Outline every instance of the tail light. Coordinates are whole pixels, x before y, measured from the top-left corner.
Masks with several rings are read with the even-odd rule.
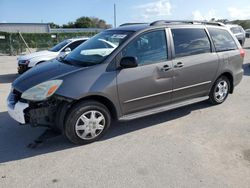
[[[245,53],[244,49],[241,48],[240,51],[240,55],[243,59],[245,57]]]

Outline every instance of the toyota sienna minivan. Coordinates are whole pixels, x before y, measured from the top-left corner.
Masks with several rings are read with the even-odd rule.
[[[9,115],[21,124],[29,124],[33,126],[45,126],[59,130],[72,142],[76,144],[85,144],[98,140],[108,129],[113,119],[130,120],[198,102],[208,100],[213,104],[220,104],[224,102],[229,94],[233,93],[235,86],[239,84],[243,75],[242,65],[245,53],[234,35],[225,27],[215,23],[184,21],[157,21],[150,24],[125,24],[117,28],[103,31],[79,46],[64,58],[45,63],[28,71],[15,80],[12,84],[12,89],[7,100]]]

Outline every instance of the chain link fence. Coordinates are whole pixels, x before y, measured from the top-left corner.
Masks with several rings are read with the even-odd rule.
[[[22,35],[32,52],[47,49],[66,39],[72,38],[83,37],[89,37],[93,36],[98,33],[89,32],[86,32],[82,33],[22,33]],[[0,32],[0,55],[18,55],[27,52],[27,50],[26,46],[19,33],[10,33]]]

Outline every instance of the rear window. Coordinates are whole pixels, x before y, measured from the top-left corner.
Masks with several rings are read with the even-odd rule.
[[[172,29],[172,33],[174,42],[175,50],[175,57],[181,57],[185,56],[194,55],[205,53],[210,53],[211,51],[211,45],[205,30],[203,29],[183,28],[185,29]]]
[[[208,30],[210,34],[212,39],[215,46],[216,52],[219,52],[233,50],[238,49],[238,48],[233,38],[229,32],[227,30],[215,28],[208,28]]]

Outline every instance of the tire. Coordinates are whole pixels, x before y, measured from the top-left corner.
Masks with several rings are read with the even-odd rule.
[[[209,97],[209,102],[215,105],[217,105],[223,103],[227,98],[228,97],[231,86],[229,80],[226,76],[220,76],[215,82],[210,92]]]
[[[67,116],[66,119],[64,127],[64,132],[69,141],[75,144],[80,145],[87,144],[98,140],[103,136],[110,126],[111,122],[111,118],[109,110],[102,104],[96,101],[84,101],[72,107]]]

